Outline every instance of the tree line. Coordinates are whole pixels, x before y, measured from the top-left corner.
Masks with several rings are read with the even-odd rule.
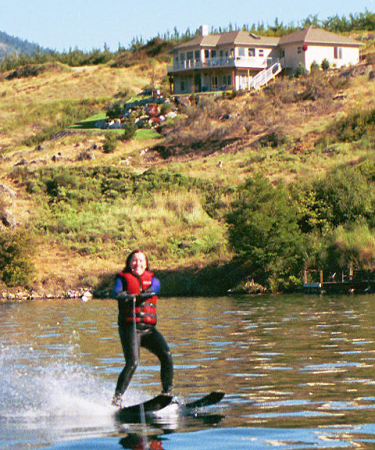
[[[83,51],[76,48],[61,52],[54,50],[44,49],[31,43],[28,47],[19,46],[12,52],[0,59],[0,72],[8,71],[29,64],[41,64],[51,62],[58,62],[71,66],[96,65],[120,59],[127,55],[140,54],[141,58],[157,57],[158,55],[163,54],[172,47],[192,39],[200,34],[200,29],[192,30],[188,27],[185,32],[181,32],[175,27],[173,32],[160,33],[155,37],[146,42],[141,36],[134,37],[127,48],[119,44],[117,51],[111,51],[105,44],[103,49],[93,49],[89,51]],[[318,15],[310,15],[297,25],[293,23],[285,24],[276,18],[273,25],[261,23],[249,25],[245,24],[241,26],[230,24],[226,27],[211,28],[211,33],[222,33],[242,29],[258,35],[269,36],[281,36],[302,28],[309,26],[319,27],[335,33],[347,33],[353,31],[375,31],[375,14],[366,9],[363,13],[350,14],[349,17],[336,15],[323,20],[318,19]],[[0,32],[0,42],[8,42],[6,33]],[[133,63],[139,62],[139,58],[132,58]],[[31,48],[35,49],[31,52]]]

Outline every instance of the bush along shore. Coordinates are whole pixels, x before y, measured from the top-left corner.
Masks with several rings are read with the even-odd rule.
[[[215,264],[206,266],[200,269],[194,268],[187,268],[176,270],[155,271],[155,275],[161,280],[161,297],[202,296],[210,297],[228,295],[251,294],[265,294],[266,289],[247,276],[248,272],[243,264],[232,262],[228,264]],[[68,288],[58,284],[53,288],[47,289],[37,286],[27,288],[17,287],[0,289],[0,301],[18,301],[48,299],[79,299],[83,301],[87,301],[93,298],[102,299],[110,299],[115,274],[110,274],[94,287],[84,287]]]

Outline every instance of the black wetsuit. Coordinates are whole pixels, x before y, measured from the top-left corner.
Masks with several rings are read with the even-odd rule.
[[[160,373],[163,392],[167,393],[171,391],[173,380],[173,366],[171,352],[162,334],[153,326],[145,330],[134,329],[134,324],[119,325],[119,332],[122,346],[125,358],[126,365],[120,374],[118,379],[115,393],[120,396],[125,392],[138,365],[140,360],[140,347],[144,347],[152,353],[157,356],[160,361],[161,367]]]
[[[171,352],[163,336],[156,328],[153,324],[129,322],[122,312],[128,310],[132,303],[124,303],[135,301],[132,299],[121,298],[121,294],[126,287],[123,283],[122,277],[117,277],[112,293],[112,296],[118,299],[119,307],[119,318],[118,322],[119,328],[119,333],[125,359],[125,366],[119,376],[116,387],[115,393],[115,397],[120,398],[127,388],[136,369],[140,360],[140,347],[145,348],[158,357],[161,365],[160,373],[163,392],[168,393],[171,391],[173,383],[173,365]],[[160,283],[158,279],[153,277],[150,289],[157,295],[160,290]],[[141,303],[141,299],[137,299],[137,305]]]

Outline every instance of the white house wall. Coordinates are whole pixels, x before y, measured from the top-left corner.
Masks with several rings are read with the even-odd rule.
[[[323,60],[329,61],[331,67],[339,67],[357,64],[359,61],[359,52],[358,48],[328,45],[306,45],[306,48],[301,44],[295,44],[285,47],[285,67],[295,69],[301,64],[308,70],[310,70],[312,63],[315,62],[320,66]],[[335,52],[335,47],[337,48],[336,55]]]
[[[359,53],[358,49],[341,46],[313,46],[309,45],[305,53],[306,61],[306,67],[309,71],[312,63],[315,61],[320,65],[324,59],[328,60],[331,66],[335,67],[339,67],[346,66],[358,63],[358,59]],[[337,49],[335,54],[335,47]]]
[[[286,68],[295,68],[302,64],[305,66],[305,53],[302,49],[302,48],[301,44],[292,44],[284,48],[285,54],[285,60],[284,58]],[[299,48],[301,48],[301,51],[299,51]]]
[[[272,59],[279,58],[279,52],[271,48],[263,47],[242,47],[242,55],[239,46],[235,50],[235,66],[238,67],[253,69],[257,68],[262,69],[266,68],[268,60]],[[252,56],[249,56],[249,50],[250,48],[254,49],[256,55]]]

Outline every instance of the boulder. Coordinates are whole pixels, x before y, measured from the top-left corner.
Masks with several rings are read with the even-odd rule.
[[[2,209],[4,210],[0,210],[0,226],[3,228],[12,228],[16,227],[17,223],[17,221],[12,213],[12,212],[7,209]]]

